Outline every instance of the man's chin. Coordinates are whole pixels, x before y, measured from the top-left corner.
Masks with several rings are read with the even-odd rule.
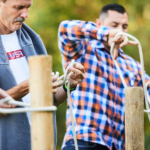
[[[22,23],[24,22],[16,24],[14,28],[13,27],[13,31],[15,31],[21,28],[22,27]]]

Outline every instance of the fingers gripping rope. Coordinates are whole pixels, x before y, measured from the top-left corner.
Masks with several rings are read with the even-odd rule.
[[[143,85],[145,98],[146,105],[146,109],[148,109],[143,111],[148,113],[149,121],[150,119],[150,100],[147,90],[148,82],[146,86],[145,82],[144,69],[144,67],[143,54],[141,45],[139,41],[134,37],[131,35],[126,33],[121,32],[117,34],[116,34],[115,38],[116,37],[120,35],[124,35],[132,39],[133,40],[138,42],[138,46],[140,57],[141,66],[142,78]],[[127,85],[124,79],[119,66],[117,62],[114,58],[113,56],[113,52],[115,44],[114,42],[111,46],[110,51],[111,55],[117,69],[122,82],[125,88],[127,87]]]
[[[68,66],[66,70],[65,71],[64,75],[61,76],[56,80],[59,81],[63,79],[61,86],[68,83],[67,79],[67,75],[70,73],[69,68],[75,66],[73,65],[77,63],[75,62],[74,58]],[[57,75],[59,76],[59,73],[57,71],[56,74]]]

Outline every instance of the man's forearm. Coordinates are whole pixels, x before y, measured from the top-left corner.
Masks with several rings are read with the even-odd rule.
[[[54,102],[56,106],[58,106],[62,103],[67,99],[67,94],[64,90],[62,86],[58,89],[58,90],[56,94],[54,96]]]
[[[94,23],[90,21],[73,20],[68,20],[61,22],[61,23],[59,27],[59,40],[65,44],[71,44],[67,42],[69,41],[70,42],[85,41],[98,40],[102,42],[106,42],[107,41],[108,31],[109,31],[108,28],[104,27],[99,27]],[[65,34],[68,32],[70,34]]]
[[[13,99],[18,100],[19,100],[27,94],[29,93],[29,85],[28,80],[26,80],[22,82],[16,86],[6,91],[8,95],[9,94]]]

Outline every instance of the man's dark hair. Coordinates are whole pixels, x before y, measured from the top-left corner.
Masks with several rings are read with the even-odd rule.
[[[113,10],[118,12],[124,14],[126,11],[124,7],[118,4],[107,4],[109,5],[105,5],[102,9],[100,13],[99,19],[102,14],[107,14],[108,10]]]

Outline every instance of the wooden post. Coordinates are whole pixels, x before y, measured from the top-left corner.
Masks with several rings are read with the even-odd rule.
[[[127,87],[125,90],[125,134],[126,150],[144,150],[144,93],[142,88],[138,87]]]
[[[36,107],[51,106],[53,105],[52,88],[51,72],[52,64],[52,57],[50,56],[46,56],[43,55],[39,56],[35,56],[29,57],[30,78],[30,83],[31,103],[31,107]],[[32,145],[31,143],[32,149],[33,150],[54,150],[54,135],[53,116],[53,112],[33,112],[31,116],[32,123],[31,128],[31,137]]]

